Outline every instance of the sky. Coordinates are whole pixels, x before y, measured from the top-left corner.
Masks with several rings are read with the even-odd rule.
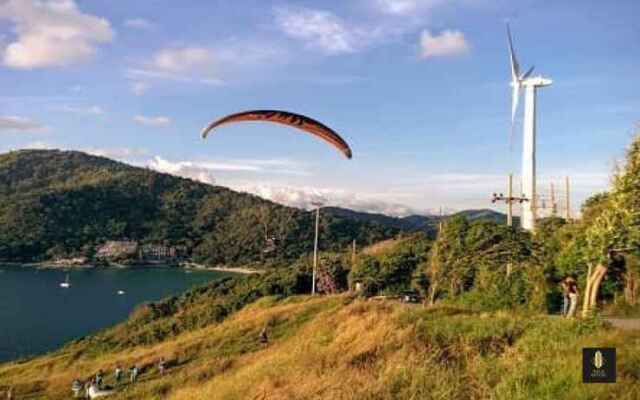
[[[25,148],[54,148],[79,150],[255,194],[289,205],[309,208],[310,201],[393,215],[488,208],[504,211],[504,205],[490,203],[492,192],[506,192],[507,174],[514,173],[517,193],[521,161],[522,109],[517,114],[514,141],[510,144],[510,72],[505,25],[509,21],[519,62],[523,70],[534,64],[536,73],[552,79],[554,85],[538,90],[537,125],[538,192],[547,207],[551,182],[563,210],[564,176],[570,176],[572,213],[591,194],[606,190],[614,167],[622,158],[640,119],[640,80],[636,78],[640,60],[640,1],[443,0],[325,0],[321,1],[215,0],[0,0],[0,152]],[[207,123],[226,114],[251,109],[283,109],[305,114],[335,129],[352,146],[354,157],[348,161],[324,142],[290,128],[263,123],[243,123],[225,126],[203,142],[198,133]]]

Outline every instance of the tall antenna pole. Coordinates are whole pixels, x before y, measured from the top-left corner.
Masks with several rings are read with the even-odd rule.
[[[507,219],[507,225],[511,227],[513,224],[512,216],[513,210],[513,174],[509,173],[508,184],[508,195],[509,201],[507,201],[508,206]]]
[[[566,214],[566,221],[569,222],[571,218],[570,187],[570,183],[569,178],[567,175],[565,178],[565,182],[566,202],[566,206],[565,204],[566,210],[565,209]]]

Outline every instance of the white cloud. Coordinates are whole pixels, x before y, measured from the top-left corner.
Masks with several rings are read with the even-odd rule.
[[[141,115],[134,116],[134,121],[142,125],[149,126],[159,127],[163,127],[167,126],[171,124],[171,118],[164,116],[159,116],[149,117]]]
[[[148,150],[141,148],[136,148],[123,147],[119,148],[91,148],[81,149],[79,150],[93,155],[117,159],[127,159],[145,156],[148,155]]]
[[[374,194],[358,193],[340,189],[322,188],[322,189],[307,187],[280,186],[257,184],[233,184],[228,185],[233,189],[257,195],[261,197],[287,206],[305,209],[314,209],[313,202],[322,202],[324,206],[341,207],[363,212],[376,213],[400,217],[415,214],[430,214],[428,210],[418,210],[402,204],[387,201]]]
[[[375,0],[375,4],[378,9],[384,13],[395,15],[410,15],[422,11],[430,9],[445,2],[444,0]]]
[[[233,38],[219,42],[209,47],[200,46],[195,44],[161,49],[147,57],[148,61],[141,61],[131,65],[125,70],[125,78],[131,82],[131,88],[134,94],[141,95],[151,86],[155,87],[170,83],[198,84],[212,86],[218,86],[226,84],[227,80],[242,79],[243,83],[260,75],[267,75],[266,70],[287,63],[289,59],[287,49],[275,43],[252,40],[246,40]]]
[[[61,111],[78,114],[91,115],[101,115],[105,114],[105,110],[98,106],[79,107],[67,105],[59,108]]]
[[[32,141],[10,149],[11,150],[25,149],[42,150],[47,150],[60,149],[72,151],[79,151],[93,155],[115,159],[127,162],[131,162],[132,159],[148,156],[149,153],[147,149],[142,148],[122,147],[111,148],[89,147],[67,147],[44,141]]]
[[[88,60],[95,54],[97,44],[112,41],[114,34],[109,23],[106,19],[82,13],[73,0],[6,0],[0,3],[0,19],[8,19],[15,24],[16,38],[3,49],[2,60],[6,66],[18,69],[29,69],[56,66],[63,66]]]
[[[254,173],[262,170],[259,166],[242,163],[215,162],[209,161],[170,161],[156,155],[152,160],[148,161],[147,166],[157,171],[196,180],[204,183],[215,184],[216,180],[216,174],[223,171],[232,172],[249,172]]]
[[[53,145],[47,142],[43,141],[35,141],[26,144],[20,148],[26,149],[43,150],[48,150],[57,148]]]
[[[256,159],[239,159],[223,160],[171,161],[159,156],[155,156],[144,165],[158,171],[175,175],[200,181],[206,183],[213,184],[219,178],[225,179],[230,176],[262,175],[289,175],[306,176],[308,173],[302,164],[286,159],[268,159],[264,160]]]
[[[131,85],[131,89],[133,93],[137,96],[141,96],[145,94],[151,87],[151,86],[152,85],[147,82],[132,82]]]
[[[48,129],[43,125],[35,121],[31,120],[27,118],[15,116],[0,116],[0,133],[4,132],[13,133],[18,133],[16,132],[25,133],[29,132],[31,133],[40,132],[44,132]]]
[[[133,19],[129,19],[125,20],[124,25],[127,27],[142,30],[151,30],[155,28],[155,24],[152,22],[146,19],[140,18],[131,18]]]
[[[171,73],[181,73],[197,71],[197,72],[210,71],[214,64],[214,58],[212,52],[208,49],[200,47],[184,47],[182,48],[176,48],[164,49],[156,53],[153,57],[151,64],[154,69]]]
[[[424,59],[434,57],[453,56],[467,53],[471,49],[465,38],[463,32],[451,30],[446,30],[440,33],[440,35],[432,35],[428,30],[424,30],[421,35],[420,42],[420,57]]]
[[[143,63],[135,67],[126,69],[125,77],[133,82],[132,91],[137,95],[141,95],[151,86],[149,81],[156,80],[164,80],[187,83],[198,83],[210,85],[219,85],[224,82],[216,74],[216,57],[211,49],[195,46],[188,46],[177,48],[168,48],[160,50],[151,56],[151,61]]]
[[[330,12],[326,11],[301,8],[294,9],[286,8],[276,9],[276,21],[280,29],[287,35],[295,39],[303,41],[310,47],[319,49],[328,54],[350,53],[356,51],[362,44],[363,37],[363,32],[356,28],[348,25],[339,18]]]
[[[335,189],[321,189],[306,187],[298,187],[257,184],[256,181],[239,180],[235,178],[229,178],[229,174],[236,177],[248,174],[293,174],[304,173],[304,168],[294,161],[284,159],[262,160],[196,161],[171,161],[156,155],[152,160],[148,161],[146,165],[154,170],[196,180],[210,184],[222,183],[234,190],[255,194],[261,197],[289,206],[301,208],[311,208],[312,201],[321,201],[327,205],[344,207],[362,211],[383,213],[390,215],[407,215],[416,212],[413,208],[383,200],[376,194],[370,195]]]

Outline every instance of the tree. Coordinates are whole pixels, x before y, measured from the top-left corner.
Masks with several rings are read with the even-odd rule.
[[[463,216],[456,216],[444,222],[433,245],[429,258],[426,264],[426,272],[429,282],[428,299],[426,299],[429,305],[435,304],[436,299],[443,292],[443,288],[450,281],[449,289],[454,290],[461,285],[464,267],[461,262],[466,256],[465,239],[469,225],[468,221]]]
[[[640,255],[640,134],[633,141],[627,152],[625,167],[615,175],[612,190],[607,201],[608,205],[593,221],[586,231],[587,256],[588,268],[587,279],[583,301],[583,315],[587,315],[595,307],[600,286],[616,254],[626,253],[634,255]]]

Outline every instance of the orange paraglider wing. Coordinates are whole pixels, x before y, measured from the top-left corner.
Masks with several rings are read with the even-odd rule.
[[[352,156],[352,152],[348,144],[333,130],[320,122],[306,116],[285,111],[273,110],[255,110],[231,114],[212,122],[202,130],[202,139],[206,138],[209,133],[214,129],[225,124],[243,121],[260,121],[276,123],[296,128],[311,134],[327,142],[339,150],[350,160]]]

